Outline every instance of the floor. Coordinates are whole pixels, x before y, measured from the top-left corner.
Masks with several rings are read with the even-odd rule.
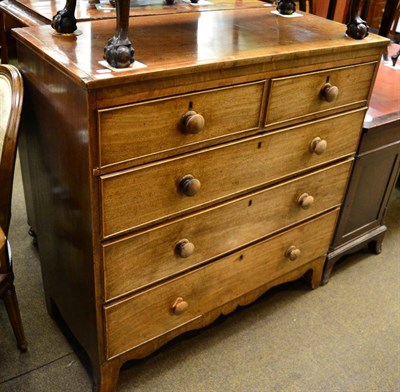
[[[121,372],[118,391],[209,392],[217,391],[248,392],[255,391],[320,392],[400,392],[400,188],[396,189],[392,198],[386,222],[389,228],[380,255],[372,255],[366,249],[346,258],[335,266],[330,283],[313,291],[301,280],[271,290],[254,303],[218,320],[208,327],[180,338],[165,346],[149,357],[126,365]],[[0,305],[0,392],[91,392],[90,368],[82,350],[62,332],[56,322],[46,314],[38,253],[28,233],[20,175],[17,171],[13,206],[13,215],[10,239],[12,245],[17,292],[29,348],[27,353],[22,354],[17,350],[4,308]]]

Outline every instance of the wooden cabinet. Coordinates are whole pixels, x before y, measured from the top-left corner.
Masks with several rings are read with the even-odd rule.
[[[18,45],[18,59],[25,82],[27,102],[22,121],[21,152],[25,177],[30,179],[45,293],[50,313],[55,305],[92,360],[96,388],[103,392],[115,391],[120,367],[127,360],[143,357],[181,333],[204,326],[240,305],[249,304],[271,287],[306,275],[314,288],[320,284],[323,267],[349,177],[380,53],[388,41],[377,36],[360,42],[344,37],[342,26],[311,15],[290,19],[275,15],[267,8],[137,18],[131,28],[137,58],[145,67],[113,71],[100,65],[104,42],[115,26],[111,20],[79,24],[83,34],[77,37],[54,37],[49,26],[15,30]]]
[[[334,264],[343,256],[354,252],[367,245],[376,253],[380,253],[384,236],[387,229],[384,220],[391,194],[400,172],[400,95],[397,87],[400,82],[400,73],[393,67],[382,64],[379,69],[368,112],[364,124],[351,178],[332,244],[329,251],[323,277],[323,283],[328,283]],[[398,49],[398,45],[392,45],[390,51],[395,53]]]

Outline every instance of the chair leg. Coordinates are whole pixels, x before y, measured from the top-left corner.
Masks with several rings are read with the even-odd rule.
[[[3,296],[6,308],[13,331],[17,341],[17,345],[21,352],[27,351],[27,344],[24,333],[20,314],[19,307],[14,285],[10,284]]]

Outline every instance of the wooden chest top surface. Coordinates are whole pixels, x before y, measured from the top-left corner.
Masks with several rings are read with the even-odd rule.
[[[291,62],[301,58],[304,64],[312,57],[321,63],[327,60],[325,56],[333,56],[338,53],[346,57],[351,58],[372,49],[382,48],[388,43],[387,39],[373,35],[359,41],[346,37],[344,25],[308,14],[293,18],[287,18],[271,13],[271,8],[264,7],[256,9],[248,9],[195,13],[182,13],[171,15],[156,15],[130,20],[130,38],[135,49],[135,56],[137,61],[146,65],[142,68],[125,69],[118,72],[111,72],[98,62],[103,58],[104,45],[115,32],[115,20],[103,20],[79,23],[78,28],[83,34],[76,36],[55,36],[50,26],[38,26],[14,30],[13,33],[16,38],[79,82],[98,87],[108,85],[113,85],[167,75],[174,76],[202,71],[216,70],[263,63],[274,63],[271,68],[290,67]]]

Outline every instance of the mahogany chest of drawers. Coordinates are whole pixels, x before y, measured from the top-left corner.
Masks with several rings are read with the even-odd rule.
[[[319,285],[325,259],[345,191],[379,57],[387,40],[376,36],[357,42],[344,36],[343,26],[309,15],[286,19],[261,8],[137,18],[130,28],[137,60],[146,66],[115,72],[101,66],[102,45],[113,30],[113,21],[82,22],[79,37],[56,37],[47,26],[19,29],[13,32],[18,42],[18,60],[25,79],[27,102],[22,122],[21,155],[25,176],[30,182],[47,305],[51,313],[55,305],[92,360],[96,388],[103,392],[115,390],[121,365],[128,360],[143,357],[181,333],[207,325],[218,317],[253,301],[271,287],[306,275],[314,288]]]

